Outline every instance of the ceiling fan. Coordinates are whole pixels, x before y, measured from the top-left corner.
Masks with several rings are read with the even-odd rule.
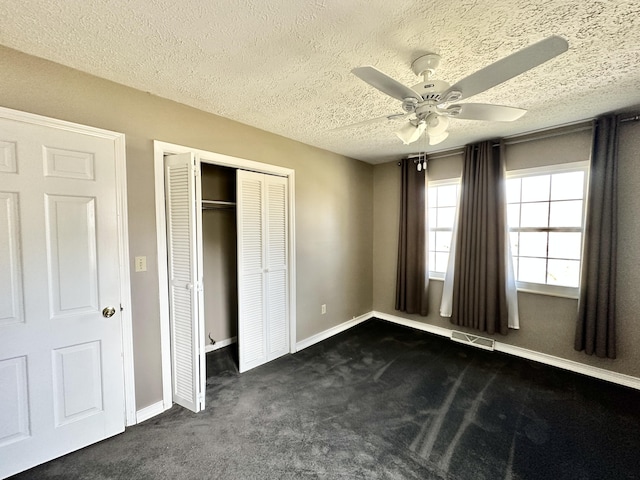
[[[425,54],[413,61],[411,67],[416,76],[423,76],[423,81],[409,88],[372,66],[355,67],[351,72],[359,78],[384,93],[402,102],[402,108],[405,113],[394,114],[374,119],[364,123],[385,119],[390,120],[408,117],[413,117],[395,133],[406,145],[415,142],[426,132],[431,146],[446,140],[448,133],[449,118],[492,121],[515,121],[527,112],[524,109],[500,105],[473,103],[454,104],[454,102],[472,97],[531,69],[555,57],[568,49],[568,41],[558,36],[551,36],[514,53],[481,69],[450,86],[447,82],[431,78],[440,61],[440,56],[432,53]]]

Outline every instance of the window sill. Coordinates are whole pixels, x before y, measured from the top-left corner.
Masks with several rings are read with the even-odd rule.
[[[523,293],[571,299],[576,300],[580,299],[578,289],[567,287],[542,286],[542,288],[535,286],[517,286],[517,291]],[[444,275],[430,273],[429,278],[430,281],[434,281],[444,282]]]
[[[523,288],[517,287],[518,292],[540,295],[578,300],[580,296],[576,293],[560,291],[542,291],[534,289],[528,288]]]

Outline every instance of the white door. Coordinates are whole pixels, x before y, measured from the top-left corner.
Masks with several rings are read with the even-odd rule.
[[[165,186],[170,315],[172,380],[172,397],[174,402],[196,412],[204,409],[204,395],[206,379],[204,345],[204,323],[202,290],[202,253],[200,199],[199,165],[194,154],[184,153],[165,157]]]
[[[237,175],[238,283],[238,323],[239,367],[241,373],[288,353],[289,335],[287,237],[287,180],[280,177],[238,170]]]
[[[119,251],[115,167],[115,145],[112,139],[2,118],[0,122],[0,478],[13,474],[121,432],[125,423],[122,335],[120,306]]]

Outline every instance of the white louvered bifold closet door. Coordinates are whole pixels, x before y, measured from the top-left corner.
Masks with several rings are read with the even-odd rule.
[[[243,372],[288,353],[288,317],[287,210],[287,180],[280,177],[238,170],[237,180],[238,273],[239,371]]]
[[[240,373],[266,362],[265,337],[266,323],[264,319],[264,240],[263,230],[264,206],[262,201],[264,186],[263,175],[252,172],[237,170],[237,247],[238,261],[238,325],[239,369]]]
[[[287,178],[265,175],[266,185],[266,224],[267,230],[266,237],[267,241],[266,250],[266,266],[267,316],[268,320],[267,337],[267,356],[269,361],[286,354],[289,350],[288,279],[288,269],[287,254],[288,250],[287,233],[288,229],[287,202]]]
[[[198,223],[196,197],[195,159],[192,153],[167,156],[165,160],[165,179],[168,267],[170,295],[170,306],[172,377],[172,393],[174,402],[190,410],[197,412],[204,408],[203,381],[205,375],[203,368],[204,355],[199,355],[200,331],[200,320],[198,299],[199,293],[197,247],[197,227]]]

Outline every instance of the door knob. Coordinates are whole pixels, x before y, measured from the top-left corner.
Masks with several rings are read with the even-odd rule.
[[[115,313],[116,311],[114,307],[110,306],[109,307],[105,307],[102,311],[102,313],[103,317],[108,318],[112,317]]]

